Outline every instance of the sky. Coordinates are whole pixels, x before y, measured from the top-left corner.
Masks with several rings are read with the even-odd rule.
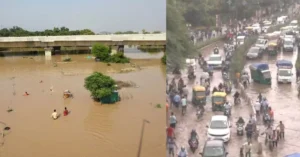
[[[28,30],[34,31],[38,30],[51,29],[54,27],[60,27],[64,26],[72,30],[79,29],[90,29],[96,32],[108,31],[111,32],[132,30],[133,31],[140,31],[144,29],[148,31],[166,31],[166,0],[1,0],[0,19],[0,28],[8,28],[14,26],[18,26]]]

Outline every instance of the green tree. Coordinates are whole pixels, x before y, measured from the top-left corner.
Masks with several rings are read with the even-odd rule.
[[[103,74],[98,72],[94,72],[94,73],[86,78],[85,77],[85,82],[84,87],[91,92],[91,96],[96,99],[98,99],[111,95],[112,93],[115,89],[115,82],[111,77],[104,75]]]
[[[151,33],[156,34],[160,34],[162,32],[160,31],[154,31]]]
[[[108,46],[101,44],[97,44],[99,43],[95,44],[92,46],[92,50],[91,51],[93,55],[97,58],[98,58],[103,62],[107,62],[111,61],[109,60],[110,58],[111,50]]]
[[[182,67],[184,59],[191,55],[194,51],[194,47],[192,45],[188,36],[186,25],[185,26],[186,23],[184,19],[181,11],[175,5],[173,0],[168,0],[167,3],[167,45],[166,56],[167,71],[172,70],[177,67]]]

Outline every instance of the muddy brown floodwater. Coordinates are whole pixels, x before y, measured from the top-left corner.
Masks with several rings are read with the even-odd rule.
[[[143,119],[147,119],[151,122],[145,126],[144,138],[141,155],[142,157],[165,156],[165,108],[155,108],[156,104],[165,104],[165,67],[161,66],[160,59],[148,59],[132,60],[132,62],[140,66],[142,70],[126,73],[113,73],[120,71],[121,68],[132,67],[129,65],[114,65],[108,66],[105,64],[95,62],[91,59],[86,59],[87,55],[69,55],[74,62],[66,63],[61,62],[62,56],[52,56],[52,60],[45,60],[45,56],[23,57],[8,57],[0,58],[0,91],[1,95],[0,100],[0,121],[7,124],[11,129],[1,141],[0,152],[0,157],[31,157],[35,156],[50,157],[59,157],[63,156],[74,157],[97,157],[101,156],[112,157],[132,157],[137,155],[139,141],[141,133],[141,128]],[[107,73],[115,79],[125,81],[132,81],[139,87],[133,88],[125,88],[121,89],[120,93],[122,101],[113,105],[101,105],[95,102],[91,99],[90,94],[84,87],[84,78],[95,71]],[[71,111],[70,115],[61,117],[57,120],[52,120],[50,116],[54,108],[61,114],[64,108],[65,106]],[[74,98],[64,100],[62,94],[65,89],[68,89],[74,93]],[[26,90],[30,95],[28,96],[22,96]],[[7,112],[8,107],[12,108],[13,112]],[[53,62],[58,62],[55,68]],[[53,88],[52,93],[49,88]],[[42,79],[43,83],[39,83]]]

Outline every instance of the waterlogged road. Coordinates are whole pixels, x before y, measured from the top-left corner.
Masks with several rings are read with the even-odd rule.
[[[207,130],[206,126],[209,121],[213,115],[223,115],[223,112],[212,112],[211,105],[210,96],[208,99],[205,109],[206,110],[202,119],[197,121],[196,114],[196,109],[191,103],[192,88],[195,84],[199,82],[202,71],[198,65],[197,70],[197,77],[195,82],[189,82],[187,78],[186,71],[183,72],[183,76],[184,80],[187,85],[188,93],[188,100],[189,102],[186,115],[181,116],[181,110],[179,110],[174,107],[172,110],[176,115],[178,119],[178,124],[175,130],[176,139],[176,143],[179,147],[184,145],[189,151],[189,157],[200,157],[199,153],[202,152],[203,147],[207,138],[206,134]],[[231,139],[228,144],[227,147],[229,153],[228,157],[237,157],[239,154],[239,149],[242,144],[246,142],[246,136],[241,137],[236,135],[236,126],[232,125],[231,132]],[[232,113],[232,117],[229,119],[234,125],[238,118],[238,117],[242,116],[245,120],[249,120],[249,116],[252,109],[242,101],[242,104],[237,106],[233,106]],[[196,129],[199,136],[199,147],[194,154],[190,151],[188,143],[189,136],[192,129]],[[218,85],[222,80],[221,71],[214,71],[214,73],[211,85],[213,87]],[[208,57],[212,52],[213,46],[205,47],[202,52],[204,57]],[[232,96],[236,89],[232,89],[232,94],[228,97],[230,102],[233,104],[233,100]],[[222,47],[223,43],[219,43],[220,51],[223,56]],[[168,75],[169,80],[174,77],[172,75]]]
[[[298,50],[295,46],[293,53],[287,52],[280,52],[277,57],[272,57],[265,55],[262,59],[253,61],[248,61],[248,64],[244,67],[249,70],[248,66],[252,63],[264,62],[268,63],[271,70],[272,80],[272,85],[263,85],[252,82],[247,90],[247,92],[254,101],[257,97],[257,95],[260,91],[264,97],[265,95],[274,111],[275,115],[275,124],[278,124],[280,120],[285,124],[286,130],[286,136],[284,141],[280,141],[279,144],[278,149],[272,152],[271,152],[266,149],[267,156],[280,157],[297,152],[299,152],[300,148],[300,127],[299,123],[300,119],[299,113],[300,113],[299,99],[297,96],[296,79],[296,75],[293,76],[293,80],[292,84],[277,84],[276,77],[276,73],[277,69],[276,65],[276,60],[281,59],[285,59],[295,62],[298,54]]]

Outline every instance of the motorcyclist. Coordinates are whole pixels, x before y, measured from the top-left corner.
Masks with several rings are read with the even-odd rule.
[[[207,68],[208,73],[212,73],[213,71],[213,67],[208,65]]]
[[[228,110],[229,112],[229,117],[231,114],[231,105],[227,100],[226,103],[224,105],[225,111]]]
[[[274,121],[274,113],[271,107],[269,107],[269,109],[268,113],[271,119],[271,121]]]
[[[218,91],[217,87],[214,87],[212,93],[214,93]]]
[[[184,87],[184,82],[182,78],[180,78],[178,82],[178,89],[179,91],[183,89],[182,88]]]
[[[249,84],[250,82],[249,76],[247,72],[243,71],[242,74],[241,78],[242,82],[246,87],[247,83]]]
[[[238,121],[235,123],[238,125],[244,125],[245,123],[244,119],[241,117],[239,117]]]
[[[220,92],[223,88],[223,84],[221,82],[218,87],[219,89]]]
[[[214,54],[219,54],[219,49],[217,45],[215,45],[214,52]]]
[[[198,135],[195,129],[194,128],[191,132],[191,139],[194,138],[198,139]]]
[[[182,146],[180,152],[178,153],[178,157],[188,157],[188,155],[187,151],[184,146]]]
[[[237,90],[234,95],[234,103],[236,103],[240,96],[240,94]]]

